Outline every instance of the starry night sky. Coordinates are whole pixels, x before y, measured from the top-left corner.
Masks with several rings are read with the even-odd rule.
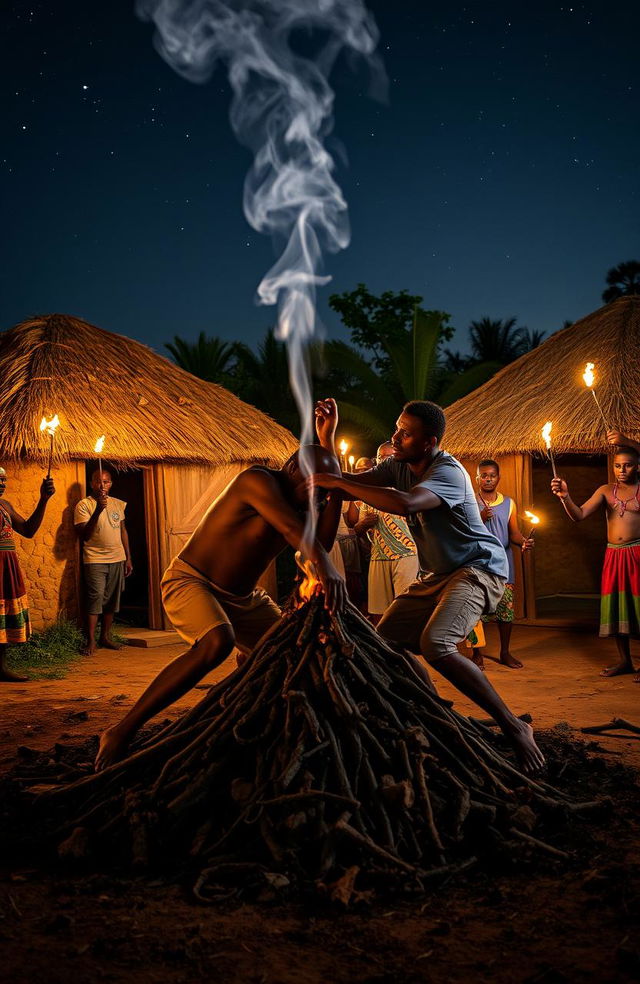
[[[425,306],[447,310],[459,332],[453,346],[465,348],[466,328],[471,318],[518,316],[519,323],[548,333],[598,307],[607,268],[629,259],[639,259],[640,72],[638,54],[640,4],[626,0],[587,3],[433,2],[427,0],[372,0],[389,80],[388,105],[369,99],[367,71],[337,66],[335,138],[345,149],[337,171],[351,210],[352,243],[346,252],[327,258],[326,269],[335,279],[319,293],[319,310],[331,337],[347,337],[325,302],[329,292],[349,290],[362,280],[375,292],[405,288],[424,297]],[[20,2],[5,4],[1,22],[5,41],[2,64],[5,115],[1,164],[4,222],[0,329],[36,313],[65,312],[148,343],[159,351],[176,334],[192,340],[199,331],[255,344],[274,320],[274,309],[255,306],[255,287],[274,259],[272,243],[249,228],[241,211],[242,184],[251,156],[234,139],[227,117],[230,92],[222,69],[203,87],[182,80],[161,59],[152,46],[150,25],[138,21],[129,0]]]

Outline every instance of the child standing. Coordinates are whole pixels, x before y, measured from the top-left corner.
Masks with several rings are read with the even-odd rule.
[[[640,636],[640,485],[638,471],[640,455],[635,445],[618,447],[613,459],[614,485],[601,485],[582,506],[577,506],[570,497],[568,485],[564,479],[554,478],[551,482],[551,490],[560,499],[567,514],[574,522],[582,521],[602,507],[606,510],[608,542],[603,565],[601,591],[600,637],[614,636],[618,650],[619,662],[602,670],[601,675],[608,677],[634,672],[630,651],[630,636]],[[620,441],[628,440],[617,432],[610,432]],[[636,673],[635,682],[640,684],[640,673]]]
[[[497,488],[500,480],[500,471],[498,463],[492,459],[485,459],[478,464],[476,475],[476,482],[478,486],[477,498],[481,517],[490,532],[494,534],[503,546],[507,555],[509,570],[508,578],[504,593],[494,615],[483,616],[483,621],[497,621],[500,640],[500,663],[511,668],[522,668],[522,662],[510,653],[510,643],[514,613],[513,605],[515,581],[514,561],[512,544],[518,545],[523,552],[533,547],[533,539],[524,537],[518,526],[516,505],[513,499],[504,496]],[[477,648],[473,660],[483,668],[482,653]]]

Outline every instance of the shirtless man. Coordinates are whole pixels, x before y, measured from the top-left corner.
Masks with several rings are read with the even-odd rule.
[[[504,592],[508,570],[504,548],[483,524],[469,476],[457,460],[438,447],[446,427],[443,409],[428,401],[415,400],[405,405],[398,419],[392,441],[394,455],[363,474],[317,475],[314,479],[321,488],[342,490],[344,497],[358,499],[383,512],[405,516],[418,551],[421,571],[418,579],[394,600],[378,625],[378,631],[393,644],[421,653],[434,668],[493,717],[513,746],[523,771],[531,775],[543,767],[545,759],[534,741],[532,729],[510,711],[480,669],[459,653],[455,645],[467,636],[482,614],[494,611]]]
[[[602,508],[606,509],[608,542],[603,565],[601,592],[600,637],[614,636],[619,656],[619,662],[602,670],[601,675],[608,677],[634,672],[630,651],[630,636],[640,636],[640,519],[639,446],[615,430],[608,434],[609,442],[619,444],[629,442],[627,446],[618,447],[613,459],[614,485],[602,484],[582,506],[576,505],[571,498],[566,480],[555,478],[551,481],[551,489],[561,500],[567,514],[573,522],[580,522]],[[635,675],[634,682],[640,683],[640,672]]]
[[[223,662],[236,646],[249,653],[266,631],[280,619],[280,610],[264,591],[255,587],[263,570],[289,544],[297,550],[303,546],[308,494],[299,458],[308,451],[312,471],[340,474],[333,444],[338,415],[335,400],[324,400],[315,426],[321,445],[300,449],[278,470],[255,465],[239,474],[212,504],[180,554],[172,561],[162,580],[163,603],[170,620],[191,648],[164,667],[120,723],[102,733],[95,768],[100,771],[122,758],[131,739],[141,725],[195,686],[201,678]],[[346,599],[344,580],[335,568],[327,552],[333,544],[343,497],[333,492],[320,515],[315,538],[306,551],[306,557],[313,562],[324,591],[326,607],[333,612],[341,611]]]

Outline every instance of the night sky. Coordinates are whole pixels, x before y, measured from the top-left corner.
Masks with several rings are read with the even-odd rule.
[[[404,289],[423,295],[425,306],[448,310],[459,333],[454,345],[463,348],[470,319],[516,315],[520,323],[548,333],[598,307],[607,269],[624,260],[639,258],[640,72],[639,66],[640,4],[626,0],[588,3],[444,2],[378,0],[369,4],[377,19],[389,85],[388,105],[370,100],[366,70],[337,66],[335,138],[344,149],[337,173],[349,204],[353,240],[345,253],[327,257],[326,269],[335,279],[319,296],[319,310],[331,337],[347,337],[325,299],[362,281],[374,292]],[[273,245],[250,228],[242,213],[242,185],[251,156],[234,138],[227,118],[230,92],[222,69],[203,87],[177,76],[153,49],[150,26],[136,19],[131,2],[29,2],[4,4],[2,66],[5,115],[1,166],[4,222],[0,329],[38,313],[65,312],[138,339],[160,350],[176,334],[192,340],[200,331],[255,344],[274,320],[274,309],[255,306],[255,287],[274,259]]]

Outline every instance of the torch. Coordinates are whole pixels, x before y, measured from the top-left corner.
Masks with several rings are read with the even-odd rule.
[[[552,422],[548,421],[542,429],[542,437],[546,445],[547,451],[551,461],[554,478],[557,478],[557,474],[555,464],[553,453],[551,447],[551,436]]]
[[[102,480],[102,460],[101,455],[103,450],[105,439],[105,435],[102,435],[96,442],[94,449],[94,453],[98,455],[99,468],[100,478],[100,485]]]
[[[354,471],[355,460],[355,456],[354,455],[350,455],[348,459],[349,471],[352,472]]]
[[[593,386],[594,382],[594,363],[589,362],[586,365],[582,378],[587,388],[591,391],[601,416],[606,431],[610,430]]]
[[[48,466],[47,479],[51,478],[52,457],[53,453],[54,439],[55,432],[60,423],[57,413],[49,421],[43,416],[40,425],[40,431],[46,431],[50,438],[50,444],[48,460]]]
[[[348,444],[344,439],[339,442],[339,451],[340,453],[342,470],[345,471],[347,470],[346,457],[347,452],[349,448]]]
[[[527,539],[531,538],[534,533],[536,528],[540,521],[539,517],[526,509],[525,514],[532,525],[530,530],[526,538]]]

